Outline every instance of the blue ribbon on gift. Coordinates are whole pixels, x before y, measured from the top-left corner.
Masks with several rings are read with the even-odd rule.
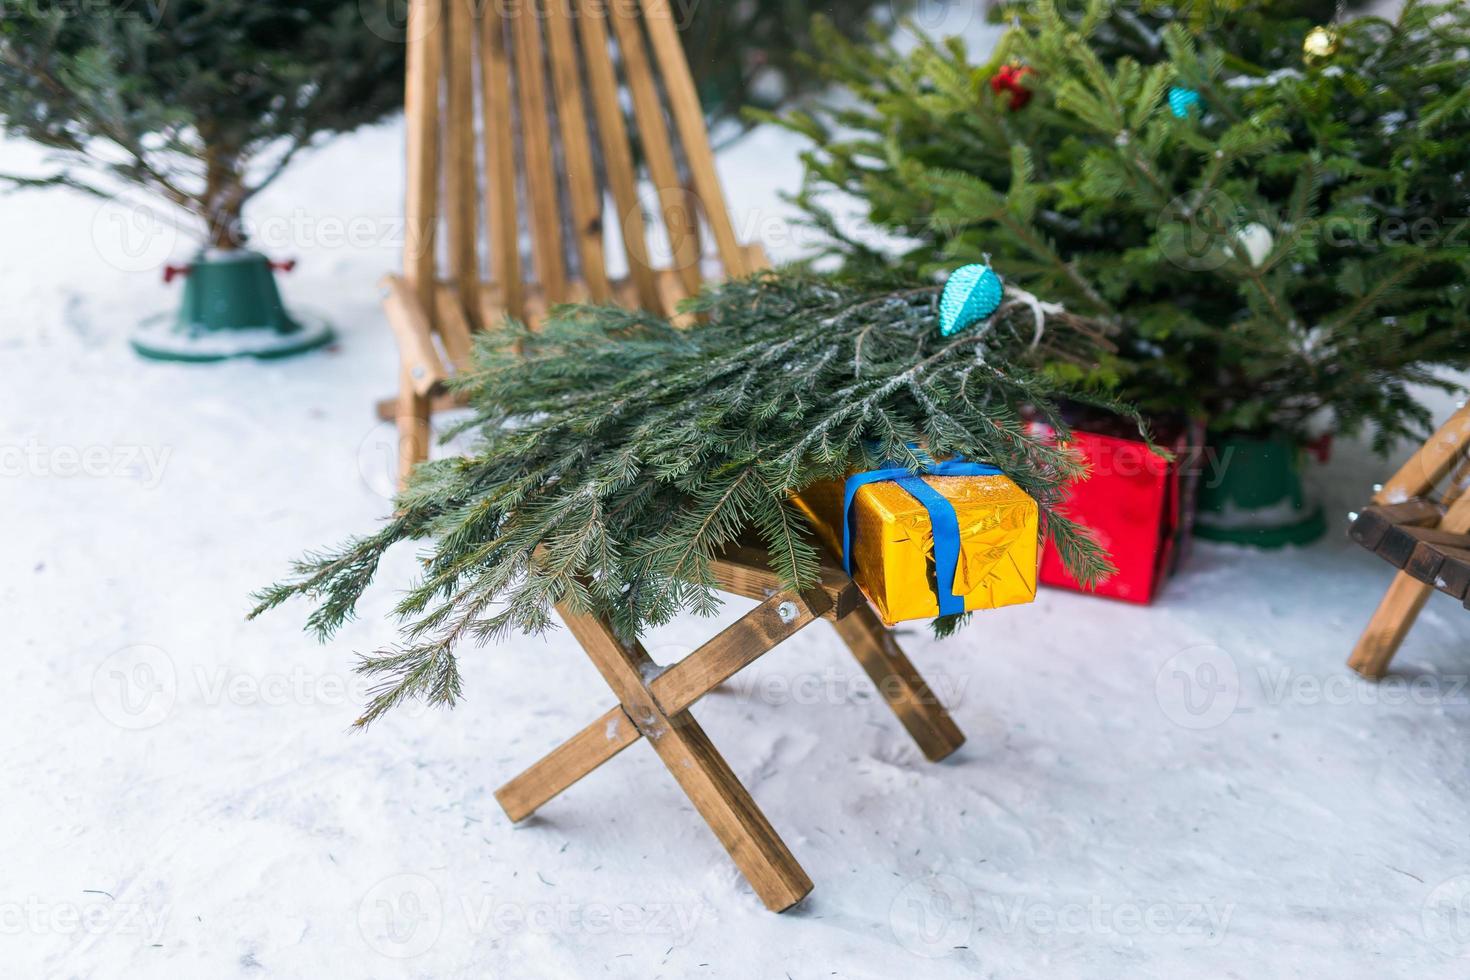
[[[921,479],[921,475],[950,476],[1000,476],[1001,470],[989,464],[970,462],[960,456],[949,460],[924,464],[918,474],[902,466],[888,464],[878,469],[852,475],[845,480],[842,522],[843,534],[843,568],[851,576],[851,507],[857,491],[864,485],[892,480],[917,500],[927,511],[933,532],[938,604],[940,615],[956,615],[964,612],[964,598],[954,593],[954,580],[960,557],[960,544],[958,518],[952,504]]]

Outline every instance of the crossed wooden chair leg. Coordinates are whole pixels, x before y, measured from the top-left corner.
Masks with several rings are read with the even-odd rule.
[[[519,821],[640,738],[646,738],[767,907],[780,912],[799,902],[812,888],[811,881],[690,712],[691,706],[709,691],[818,618],[828,618],[930,761],[943,759],[961,745],[965,738],[867,604],[854,598],[856,586],[847,581],[852,593],[815,589],[807,593],[778,592],[681,661],[659,672],[640,644],[621,641],[603,620],[560,608],[561,616],[620,702],[496,793],[496,798],[512,821]]]

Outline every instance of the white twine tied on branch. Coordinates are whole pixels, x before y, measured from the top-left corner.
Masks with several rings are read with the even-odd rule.
[[[1033,336],[1028,348],[1033,350],[1038,346],[1044,334],[1046,317],[1060,315],[1064,312],[1063,304],[1043,301],[1030,292],[1010,284],[1005,284],[1003,292],[1005,301],[996,314],[997,318],[1008,309],[1017,305],[1027,306],[1032,311],[1035,326]]]

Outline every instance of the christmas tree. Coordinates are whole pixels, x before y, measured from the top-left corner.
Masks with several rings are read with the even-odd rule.
[[[243,244],[242,208],[320,135],[349,131],[401,108],[404,45],[371,29],[372,24],[388,25],[389,3],[319,0],[290,4],[180,0],[158,4],[113,0],[96,4],[37,2],[10,6],[0,20],[0,118],[7,133],[31,139],[52,151],[50,173],[8,179],[22,186],[66,186],[102,196],[117,194],[117,184],[140,187],[197,220],[212,247],[231,250]]]
[[[1207,419],[1213,433],[1281,433],[1302,442],[1324,425],[1346,433],[1369,426],[1378,447],[1423,430],[1428,419],[1411,386],[1444,384],[1439,369],[1470,365],[1470,310],[1466,291],[1470,85],[1470,11],[1458,4],[1407,3],[1396,22],[1368,16],[1329,24],[1318,4],[1201,0],[1174,11],[1158,3],[1097,0],[1084,4],[1031,4],[986,64],[972,63],[960,43],[924,41],[908,56],[885,43],[863,48],[824,30],[818,71],[856,97],[821,111],[789,114],[783,122],[813,139],[800,203],[852,267],[891,266],[922,272],[987,255],[1012,280],[1119,328],[1119,353],[1092,377],[1152,413],[1184,412]],[[834,189],[855,197],[871,224],[913,241],[896,261],[841,231],[826,207]]]
[[[1039,503],[1047,532],[1079,578],[1092,583],[1110,570],[1099,548],[1054,508],[1066,481],[1080,474],[1076,457],[1029,431],[1022,406],[1066,432],[1053,400],[1078,393],[1042,365],[1072,364],[1084,373],[1108,345],[1093,323],[1010,287],[987,319],[950,336],[940,331],[940,288],[929,283],[820,277],[788,270],[710,288],[686,310],[701,321],[683,330],[649,314],[608,307],[562,307],[539,332],[510,321],[486,332],[477,343],[477,367],[452,383],[470,399],[472,413],[456,430],[473,430],[480,442],[468,455],[420,464],[396,502],[398,511],[378,532],[298,563],[296,579],[262,592],[256,614],[298,595],[317,603],[308,623],[324,637],[348,619],[388,548],[405,540],[431,540],[422,580],[399,602],[403,645],[366,658],[361,669],[381,681],[363,719],[369,722],[408,696],[452,705],[461,689],[454,651],[462,643],[548,629],[557,603],[606,618],[625,637],[668,621],[679,611],[710,612],[718,605],[709,564],[725,546],[750,533],[770,552],[770,566],[789,588],[815,585],[819,557],[809,526],[791,496],[816,482],[890,462],[917,471],[922,450],[935,459],[957,456],[993,463]],[[963,615],[939,620],[941,633],[956,627]]]

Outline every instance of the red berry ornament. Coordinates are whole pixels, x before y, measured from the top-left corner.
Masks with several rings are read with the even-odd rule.
[[[1004,92],[1009,94],[1008,109],[1016,112],[1029,102],[1033,93],[1021,84],[1021,80],[1033,71],[1029,66],[1009,64],[999,69],[990,80],[991,89],[998,94]]]

